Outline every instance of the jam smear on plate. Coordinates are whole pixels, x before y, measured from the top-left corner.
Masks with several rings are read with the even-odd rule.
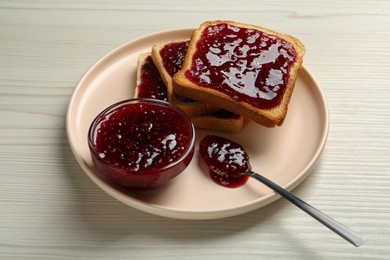
[[[229,96],[239,102],[246,102],[258,108],[269,109],[274,107],[280,104],[288,83],[290,68],[297,58],[297,53],[292,44],[277,36],[268,34],[258,30],[221,23],[216,25],[211,25],[203,31],[197,44],[195,53],[193,54],[192,67],[185,72],[186,77],[190,79],[197,84],[209,88],[215,89]]]
[[[209,172],[211,179],[221,186],[232,188],[236,188],[241,186],[247,182],[249,176],[240,174],[252,169],[249,162],[249,157],[244,149],[241,145],[221,136],[208,135],[200,141],[199,148],[200,154],[210,169]]]
[[[151,98],[160,100],[167,101],[167,92],[166,87],[158,71],[153,62],[151,55],[148,55],[144,63],[141,68],[141,76],[140,74],[141,79],[140,84],[138,87],[138,98]]]

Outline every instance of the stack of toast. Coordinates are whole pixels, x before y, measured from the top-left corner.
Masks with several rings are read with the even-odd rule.
[[[303,58],[305,51],[304,45],[297,39],[291,36],[273,31],[262,27],[229,21],[204,22],[192,35],[191,39],[180,39],[169,42],[162,42],[154,44],[150,53],[140,55],[137,68],[137,83],[134,97],[147,97],[163,99],[181,108],[192,120],[195,127],[232,133],[237,133],[241,131],[244,125],[244,118],[250,119],[266,127],[281,126],[287,113],[289,103]],[[147,85],[156,85],[157,92],[164,90],[164,94],[157,94],[152,91],[142,94]],[[150,75],[143,79],[141,75]]]
[[[244,120],[243,116],[221,109],[206,103],[198,102],[194,100],[182,97],[175,94],[173,90],[173,76],[181,67],[181,65],[184,60],[189,40],[179,40],[181,41],[164,42],[156,43],[152,48],[152,53],[143,53],[139,55],[137,66],[137,76],[136,87],[134,93],[134,98],[155,98],[168,101],[182,109],[191,119],[196,128],[220,131],[230,133],[237,133],[241,131],[244,125]],[[143,91],[155,88],[154,94],[153,91]],[[161,81],[163,84],[165,89],[161,88]],[[162,98],[166,96],[166,99]]]

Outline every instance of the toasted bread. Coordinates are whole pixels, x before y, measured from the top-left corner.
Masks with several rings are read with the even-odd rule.
[[[229,133],[240,133],[244,126],[244,117],[240,115],[224,110],[220,110],[215,112],[198,116],[191,117],[191,119],[195,127],[202,129],[208,130],[212,130]]]
[[[155,98],[167,101],[166,89],[158,71],[154,65],[150,53],[143,53],[139,55],[137,63],[137,71],[136,86],[134,92],[134,98]],[[233,114],[223,110],[219,110],[213,113],[201,115],[192,115],[190,117],[195,127],[198,128],[210,130],[214,130],[231,133],[239,133],[242,129],[244,124],[244,120],[242,116]]]
[[[299,40],[291,36],[273,31],[259,26],[227,21],[204,22],[192,35],[182,69],[175,74],[173,88],[176,93],[182,96],[223,108],[241,115],[267,127],[273,127],[282,124],[286,116],[289,103],[303,58],[305,47]]]
[[[134,98],[152,98],[167,101],[167,90],[163,81],[160,76],[158,71],[153,62],[150,51],[147,53],[143,53],[139,55],[137,62],[136,82],[136,86],[134,90]]]
[[[152,57],[155,65],[160,73],[161,77],[164,82],[167,89],[168,101],[182,109],[183,111],[191,117],[193,116],[200,115],[219,110],[219,109],[209,104],[200,102],[179,96],[174,93],[172,83],[173,85],[172,77],[181,67],[185,57],[189,41],[190,40],[175,40],[177,41],[166,42],[162,42],[154,44],[152,48]]]

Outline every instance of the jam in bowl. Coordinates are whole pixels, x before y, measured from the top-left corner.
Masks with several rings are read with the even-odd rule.
[[[175,106],[163,101],[152,99],[130,99],[115,104],[105,109],[93,121],[88,132],[88,141],[93,163],[98,173],[108,180],[125,187],[141,189],[151,189],[163,185],[183,171],[188,165],[193,157],[195,136],[193,124],[186,114]]]

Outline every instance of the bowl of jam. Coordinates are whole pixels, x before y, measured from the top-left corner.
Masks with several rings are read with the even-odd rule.
[[[93,121],[89,129],[88,138],[89,147],[93,163],[98,173],[107,180],[124,187],[142,189],[152,189],[163,185],[182,172],[189,164],[193,156],[194,150],[195,132],[193,124],[187,115],[177,107],[167,102],[154,99],[144,99],[140,98],[121,101],[103,110]]]

